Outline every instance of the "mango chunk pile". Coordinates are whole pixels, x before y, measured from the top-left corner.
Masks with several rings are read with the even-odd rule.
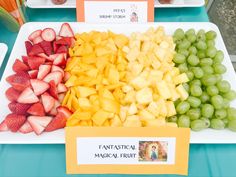
[[[73,113],[67,122],[67,126],[91,126],[132,127],[145,127],[171,126],[176,127],[176,123],[166,123],[166,118],[176,114],[174,103],[177,99],[185,100],[189,96],[181,84],[188,82],[188,78],[185,74],[181,74],[172,61],[175,53],[175,45],[171,36],[166,35],[163,28],[160,27],[156,29],[152,28],[143,33],[133,33],[128,37],[122,34],[116,34],[110,31],[104,32],[92,31],[88,33],[84,32],[75,36],[76,40],[74,47],[69,50],[70,58],[65,69],[70,76],[65,85],[69,88],[63,101],[62,105],[67,106]]]

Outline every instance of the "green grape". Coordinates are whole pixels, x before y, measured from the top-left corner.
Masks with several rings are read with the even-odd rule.
[[[177,39],[182,39],[186,36],[185,35],[183,30],[179,28],[180,29],[177,29],[174,33],[174,37]]]
[[[189,53],[190,52],[186,49],[180,49],[179,48],[178,53],[184,55],[186,57],[188,57]]]
[[[189,120],[195,120],[200,118],[201,114],[201,110],[198,108],[193,108],[195,109],[191,109],[187,112],[187,116],[191,119]]]
[[[201,114],[203,117],[210,118],[213,116],[214,112],[214,107],[210,104],[204,104],[201,109]]]
[[[213,67],[209,66],[202,66],[202,69],[205,74],[213,74],[214,72],[214,71]]]
[[[199,42],[198,40],[196,47],[200,50],[206,50],[207,49],[207,45],[204,41],[200,40]]]
[[[201,102],[204,103],[205,103],[210,100],[210,99],[209,95],[205,92],[204,91],[200,97]]]
[[[184,73],[188,71],[188,67],[186,63],[181,63],[183,64],[179,64],[178,67],[179,71],[182,73]]]
[[[215,41],[213,40],[208,40],[207,42],[207,46],[210,47],[214,47],[215,45]]]
[[[172,117],[168,117],[167,121],[169,122],[173,122],[176,123],[178,119],[177,116],[170,116]]]
[[[222,119],[222,120],[227,127],[228,125],[229,120],[226,118]]]
[[[223,108],[226,109],[230,106],[230,101],[224,98],[223,97],[224,103]]]
[[[228,127],[231,131],[235,131],[236,133],[236,120],[230,120],[228,123]]]
[[[195,55],[190,55],[187,59],[188,63],[192,66],[195,66],[199,64],[199,58]]]
[[[192,71],[188,71],[186,72],[185,72],[187,76],[190,81],[194,78],[194,75]]]
[[[198,120],[193,120],[191,123],[191,129],[194,131],[200,131],[206,128],[205,121],[204,120],[196,119]]]
[[[207,58],[208,57],[212,58],[215,57],[216,53],[217,53],[217,49],[214,47],[209,47],[206,51]]]
[[[173,61],[178,64],[180,64],[185,63],[186,57],[184,55],[177,53],[174,57]]]
[[[207,75],[204,75],[202,79],[201,80],[203,85],[207,86],[214,85],[216,84],[217,80],[215,76],[211,74]]]
[[[220,74],[215,74],[215,75],[217,82],[217,83],[221,81],[222,79],[222,75]]]
[[[201,104],[201,100],[198,98],[191,96],[189,96],[187,100],[191,107],[196,108],[200,106]]]
[[[191,45],[191,43],[186,39],[185,39],[180,43],[178,45],[178,49],[188,49]]]
[[[231,107],[227,109],[227,118],[230,120],[235,120],[236,118],[236,109]]]
[[[185,114],[189,109],[190,108],[190,104],[186,101],[183,101],[179,103],[176,108],[177,113],[181,114]]]
[[[200,50],[197,52],[197,56],[201,59],[206,57],[205,51],[204,50]]]
[[[195,84],[196,85],[191,85],[190,90],[190,92],[192,96],[197,96],[195,97],[201,96],[202,92],[202,91],[201,87]]]
[[[188,50],[190,54],[197,55],[197,51],[196,47],[192,46],[188,49]]]
[[[200,65],[203,66],[209,66],[213,64],[213,60],[210,58],[204,58],[200,60]]]
[[[189,92],[189,88],[190,90],[189,85],[190,84],[185,83],[182,84],[186,91]]]
[[[190,127],[190,118],[189,117],[185,115],[181,115],[178,119],[178,126],[181,127],[185,127],[186,128]]]
[[[221,130],[225,128],[225,125],[223,121],[219,119],[212,119],[210,123],[210,127],[217,130]]]
[[[217,63],[213,65],[213,66],[215,73],[220,74],[224,74],[225,73],[227,69],[226,68],[223,64]]]
[[[216,32],[211,30],[212,31],[208,31],[205,35],[207,40],[211,40],[215,39],[217,35]]]
[[[201,86],[201,81],[198,79],[194,79],[196,80],[192,80],[190,83],[190,85],[196,85]]]
[[[223,61],[224,57],[224,53],[220,50],[218,50],[214,58],[214,62],[217,63],[221,63]]]
[[[202,117],[201,116],[200,120],[204,121],[205,127],[205,128],[209,128],[210,126],[210,120],[208,118]]]
[[[229,92],[231,88],[231,87],[228,81],[223,80],[221,81],[220,81],[216,84],[218,89],[219,89],[220,92],[225,93]]]
[[[218,95],[214,95],[216,96],[211,97],[211,102],[215,109],[219,109],[223,108],[224,101],[222,96]]]
[[[210,87],[209,85],[206,89],[207,92],[209,96],[213,96],[218,94],[219,92],[218,88],[216,86],[212,85]]]
[[[201,40],[205,41],[206,40],[205,31],[203,30],[199,30],[197,34],[197,39],[198,41]]]
[[[192,70],[196,79],[197,77],[198,79],[203,77],[204,75],[204,74],[203,70],[199,67],[194,67],[196,68],[192,68],[194,69]]]
[[[187,30],[185,34],[188,36],[191,35],[195,35],[195,30],[194,29],[191,29]]]
[[[178,99],[175,101],[174,102],[175,107],[177,107],[177,106],[181,101],[182,100]]]
[[[223,119],[227,117],[227,111],[224,109],[219,109],[215,111],[215,117],[218,119]]]
[[[190,43],[194,43],[197,39],[197,36],[195,35],[189,35],[188,34],[187,39]]]
[[[236,97],[236,92],[233,90],[231,90],[229,91],[221,96],[223,96],[223,97],[230,101],[234,100]]]

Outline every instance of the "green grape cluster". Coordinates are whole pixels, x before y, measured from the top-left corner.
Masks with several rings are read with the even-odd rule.
[[[176,44],[176,54],[173,60],[175,64],[179,69],[181,73],[186,73],[190,81],[187,83],[183,84],[184,87],[189,94],[188,99],[184,101],[178,100],[175,103],[177,115],[169,118],[168,121],[177,123],[179,127],[189,127],[196,132],[207,128],[211,128],[219,130],[223,129],[227,127],[232,131],[236,131],[236,109],[231,107],[229,103],[236,98],[236,92],[231,89],[230,83],[222,78],[222,75],[226,72],[226,68],[222,63],[225,54],[220,50],[216,49],[215,44],[216,32],[212,31],[205,32],[204,30],[199,30],[197,33],[193,28],[185,32],[181,29],[177,29],[174,34],[173,37]]]

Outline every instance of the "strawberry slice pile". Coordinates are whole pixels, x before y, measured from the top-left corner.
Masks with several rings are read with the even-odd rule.
[[[65,127],[67,118],[71,116],[71,112],[65,107],[59,105],[67,90],[67,89],[63,82],[65,79],[66,75],[63,69],[65,68],[68,57],[68,48],[72,46],[74,42],[74,34],[68,23],[62,24],[58,37],[53,28],[46,28],[43,30],[37,30],[30,34],[27,41],[25,41],[27,56],[22,56],[22,60],[16,59],[12,67],[15,74],[7,77],[6,80],[11,86],[5,93],[10,102],[8,106],[11,112],[11,113],[7,115],[4,121],[0,125],[0,131],[8,131],[26,133],[34,132],[38,135],[45,131],[48,132],[56,130]]]

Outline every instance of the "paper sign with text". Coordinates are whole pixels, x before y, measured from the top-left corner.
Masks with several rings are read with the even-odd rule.
[[[66,158],[67,174],[104,174],[108,173],[113,174],[178,174],[187,175],[188,171],[188,159],[189,149],[190,129],[186,128],[174,128],[170,127],[150,128],[130,128],[100,127],[66,127]]]
[[[77,0],[76,2],[77,20],[78,22],[99,23],[140,23],[153,22],[154,20],[154,0]]]

